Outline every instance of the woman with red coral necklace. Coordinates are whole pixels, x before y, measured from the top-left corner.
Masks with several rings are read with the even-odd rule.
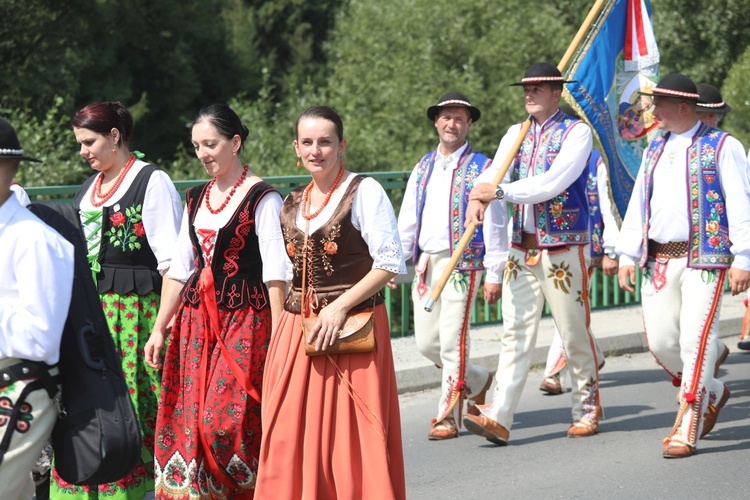
[[[192,127],[192,142],[197,156],[212,180],[187,192],[186,210],[158,316],[145,352],[147,362],[153,367],[161,367],[161,350],[167,336],[167,325],[176,312],[165,356],[156,437],[156,499],[223,498],[242,499],[253,498],[257,472],[261,436],[260,409],[262,376],[273,324],[277,321],[283,304],[286,270],[279,216],[282,201],[279,193],[244,166],[239,155],[249,132],[234,111],[224,104],[213,104],[202,109]]]
[[[258,498],[301,499],[316,498],[405,499],[405,483],[398,400],[390,341],[389,322],[380,291],[393,275],[406,272],[394,211],[382,187],[375,179],[345,171],[342,158],[346,146],[341,118],[331,107],[315,106],[302,113],[296,124],[295,152],[312,176],[311,184],[293,191],[285,200],[280,218],[293,281],[278,325],[271,342],[263,383],[263,433],[257,490]],[[341,333],[347,313],[373,309],[375,350],[370,352],[326,354]],[[307,336],[302,333],[301,315],[318,317]],[[304,343],[312,343],[320,355],[307,356]]]
[[[154,431],[161,377],[159,371],[144,365],[141,355],[154,322],[160,299],[163,273],[169,268],[182,212],[180,198],[168,174],[140,160],[141,153],[130,151],[129,147],[134,128],[132,116],[120,102],[96,102],[81,109],[72,120],[73,131],[80,148],[80,154],[96,172],[80,188],[74,199],[74,205],[79,209],[83,231],[88,243],[88,255],[94,280],[97,284],[105,314],[117,348],[122,354],[122,368],[138,418],[143,438],[142,460],[129,475],[116,482],[95,487],[70,485],[53,473],[51,498],[78,498],[139,499],[154,488],[153,475]]]

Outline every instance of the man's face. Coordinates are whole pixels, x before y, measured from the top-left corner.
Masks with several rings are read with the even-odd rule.
[[[538,83],[538,84],[523,85],[526,112],[532,116],[539,122],[543,122],[553,114],[557,110],[559,101],[561,96],[561,90],[557,87],[554,91],[548,83]]]
[[[453,152],[465,143],[467,134],[471,127],[472,123],[469,110],[464,107],[447,107],[441,109],[435,119],[435,126],[442,146],[449,151]]]
[[[709,126],[716,128],[718,128],[718,124],[720,120],[722,115],[715,113],[708,113],[699,111],[697,114],[700,121]]]
[[[653,115],[657,121],[657,127],[665,131],[676,131],[675,127],[680,124],[682,117],[682,107],[685,102],[674,98],[655,96],[654,101]]]

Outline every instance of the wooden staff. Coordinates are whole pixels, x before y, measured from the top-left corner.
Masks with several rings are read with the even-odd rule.
[[[465,248],[468,245],[479,225],[479,221],[471,221],[462,236],[456,248],[452,254],[450,260],[438,282],[433,289],[429,298],[426,302],[424,308],[427,312],[431,312]],[[592,8],[557,66],[561,73],[567,65],[607,0],[597,0]],[[493,189],[497,187],[502,181],[515,158],[531,125],[531,116],[522,125],[518,136],[507,155],[492,182]],[[486,210],[488,202],[484,204]]]

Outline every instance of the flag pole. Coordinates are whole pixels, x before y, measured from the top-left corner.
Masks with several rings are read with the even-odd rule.
[[[443,273],[433,289],[430,296],[426,302],[424,308],[427,312],[431,312],[464,250],[472,238],[479,225],[477,221],[471,221],[459,241]],[[567,65],[604,5],[609,0],[596,0],[580,28],[557,66],[561,73]],[[519,150],[531,124],[531,116],[522,125],[520,132],[494,178],[491,184],[495,188],[500,184]],[[484,206],[488,205],[487,201]]]

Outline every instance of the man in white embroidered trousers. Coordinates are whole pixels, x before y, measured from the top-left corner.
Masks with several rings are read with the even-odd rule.
[[[652,140],[645,152],[623,223],[616,251],[620,256],[619,282],[622,288],[632,292],[635,275],[635,262],[644,270],[641,291],[645,332],[650,351],[679,388],[679,407],[674,425],[664,443],[663,454],[664,458],[684,458],[694,454],[699,440],[714,427],[719,412],[729,398],[729,389],[714,376],[717,357],[718,321],[724,281],[727,273],[733,296],[750,287],[750,187],[744,150],[739,142],[728,134],[701,122],[695,112],[699,97],[696,85],[685,75],[672,74],[664,77],[648,94],[654,96],[654,117],[665,134]]]
[[[412,291],[416,343],[420,352],[442,370],[442,393],[428,435],[429,440],[443,440],[457,437],[464,400],[468,398],[468,412],[477,414],[476,405],[482,403],[493,379],[487,369],[469,361],[469,339],[470,313],[486,267],[486,283],[500,283],[505,257],[497,250],[485,251],[484,240],[504,238],[504,213],[496,209],[483,227],[476,231],[471,242],[466,248],[441,295],[429,313],[424,308],[432,288],[442,275],[463,233],[466,208],[475,179],[490,165],[490,160],[470,146],[466,139],[468,131],[481,115],[480,110],[472,105],[464,95],[458,92],[448,92],[441,97],[437,104],[428,108],[427,116],[434,124],[440,140],[437,148],[424,156],[415,167],[409,179],[399,215],[398,224],[404,255],[413,258],[416,274]],[[485,284],[485,299],[492,304],[499,299],[499,285],[493,289]]]

